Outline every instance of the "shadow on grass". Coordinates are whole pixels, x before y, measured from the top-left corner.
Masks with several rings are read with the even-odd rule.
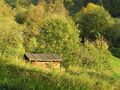
[[[112,54],[114,56],[120,59],[120,48],[112,47],[113,48],[109,48],[109,50]]]

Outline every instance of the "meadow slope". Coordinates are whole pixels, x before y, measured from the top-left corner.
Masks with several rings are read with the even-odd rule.
[[[58,70],[52,69],[45,69],[39,68],[32,66],[30,64],[26,64],[21,60],[16,59],[18,58],[13,57],[9,58],[3,57],[1,57],[0,62],[0,90],[118,90],[120,89],[119,78],[120,80],[120,75],[117,71],[113,70],[116,68],[120,69],[120,61],[114,57],[109,55],[110,58],[111,56],[111,64],[113,65],[114,69],[112,70],[103,71],[99,71],[101,72],[91,69],[82,68],[74,67],[70,67],[70,68],[65,70],[57,69]]]

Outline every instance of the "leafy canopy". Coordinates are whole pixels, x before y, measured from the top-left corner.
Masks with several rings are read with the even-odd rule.
[[[39,47],[37,48],[37,52],[48,53],[54,53],[58,54],[62,56],[64,60],[63,63],[64,66],[68,66],[69,64],[74,64],[75,60],[76,61],[78,60],[75,58],[79,58],[75,55],[77,54],[77,50],[79,50],[79,38],[78,31],[74,23],[71,19],[67,18],[63,17],[65,16],[59,16],[53,15],[49,17],[45,19],[45,21],[41,27],[39,33],[40,31],[40,35],[38,39]],[[67,63],[68,65],[66,65]]]
[[[11,9],[11,8],[6,5],[5,4],[3,0],[1,0],[0,3],[0,54],[3,55],[3,54],[6,55],[15,55],[19,56],[22,55],[23,51],[24,53],[24,50],[22,46],[22,39],[20,29],[21,29],[19,25],[15,22],[14,15],[14,14]]]
[[[107,28],[113,25],[114,22],[109,13],[101,6],[96,5],[91,3],[90,3],[86,6],[88,7],[83,8],[80,12],[75,15],[74,18],[76,22],[77,24],[78,22],[79,28],[83,29],[82,30],[82,35],[81,35],[85,40],[85,38],[89,39],[87,38],[92,39],[97,39],[95,38],[100,37],[104,35],[106,31]]]

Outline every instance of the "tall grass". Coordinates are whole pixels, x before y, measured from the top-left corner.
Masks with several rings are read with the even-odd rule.
[[[97,72],[93,70],[89,70],[84,68],[78,68],[74,67],[63,70],[57,69],[59,70],[49,69],[45,69],[39,68],[32,66],[29,64],[25,64],[24,61],[20,60],[16,60],[18,59],[14,57],[7,57],[9,58],[4,57],[0,57],[0,90],[119,90],[120,88],[118,79],[120,78],[116,76],[117,77],[112,76],[112,73],[108,74],[107,74],[104,72]]]

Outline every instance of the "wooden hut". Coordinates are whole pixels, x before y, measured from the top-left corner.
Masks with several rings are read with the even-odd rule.
[[[62,60],[57,54],[36,54],[30,53],[26,53],[24,56],[25,61],[28,62],[29,62],[33,65],[42,67],[47,68],[51,68],[49,67],[54,68],[60,68],[60,64]]]

